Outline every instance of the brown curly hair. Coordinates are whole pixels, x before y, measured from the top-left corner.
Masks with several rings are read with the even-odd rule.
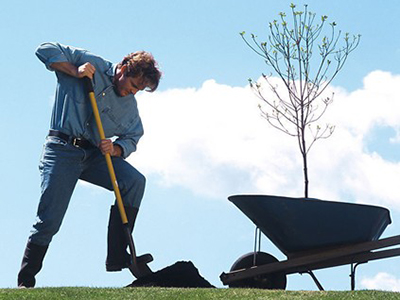
[[[145,84],[149,92],[154,92],[157,88],[159,84],[160,79],[162,75],[157,63],[151,53],[143,51],[139,51],[131,53],[125,56],[121,63],[118,64],[118,67],[126,66],[127,68],[126,75],[132,77],[142,77]]]

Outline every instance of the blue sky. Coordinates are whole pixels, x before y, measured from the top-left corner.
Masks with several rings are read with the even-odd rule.
[[[259,115],[256,101],[246,85],[249,77],[257,79],[262,72],[269,72],[262,60],[248,49],[238,35],[242,30],[266,38],[268,22],[276,19],[280,11],[289,12],[290,1],[230,1],[226,0],[182,1],[69,1],[63,4],[48,0],[37,2],[16,0],[4,3],[0,12],[2,71],[0,75],[2,88],[0,123],[2,138],[1,172],[0,261],[4,271],[0,273],[0,287],[14,287],[23,251],[36,210],[39,194],[39,175],[37,166],[48,127],[56,78],[35,58],[34,51],[39,44],[46,41],[55,41],[87,49],[117,63],[125,54],[137,50],[150,50],[160,63],[164,76],[158,93],[138,95],[139,106],[146,132],[136,153],[128,159],[146,175],[148,183],[134,235],[139,252],[151,252],[155,259],[151,266],[155,272],[180,260],[192,260],[203,276],[216,286],[222,286],[218,276],[229,269],[238,257],[252,250],[254,225],[227,200],[227,196],[237,193],[257,193],[302,196],[301,164],[295,141],[271,129]],[[363,35],[360,44],[332,85],[335,101],[326,117],[338,127],[333,137],[317,144],[311,153],[310,178],[310,195],[322,199],[375,204],[390,208],[393,222],[383,236],[397,235],[400,230],[400,206],[398,181],[400,177],[399,134],[400,115],[398,89],[400,82],[399,58],[400,52],[398,17],[400,10],[397,0],[389,0],[381,4],[375,1],[339,1],[311,0],[295,2],[299,7],[308,2],[309,10],[335,21],[343,31]],[[38,286],[124,286],[134,279],[129,272],[105,273],[106,231],[109,207],[113,200],[113,194],[81,182],[77,187],[61,230],[54,239],[38,279]],[[358,270],[357,287],[364,288],[400,289],[400,259],[392,258],[361,265]],[[349,290],[349,266],[320,271],[316,273],[326,289]],[[288,277],[288,290],[317,289],[309,277],[296,274]],[[261,248],[281,259],[285,258],[265,237]]]

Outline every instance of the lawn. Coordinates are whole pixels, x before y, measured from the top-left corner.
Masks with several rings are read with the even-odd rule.
[[[99,288],[77,287],[62,287],[60,288],[13,289],[0,289],[0,299],[13,299],[17,300],[30,299],[39,299],[44,300],[49,299],[80,299],[84,300],[97,299],[118,300],[139,299],[143,300],[170,299],[178,300],[197,299],[205,299],[209,300],[218,299],[253,299],[280,299],[284,300],[309,299],[351,299],[360,300],[383,299],[387,300],[396,299],[400,299],[400,293],[379,291],[286,291],[282,291],[251,289],[212,289],[190,288]]]

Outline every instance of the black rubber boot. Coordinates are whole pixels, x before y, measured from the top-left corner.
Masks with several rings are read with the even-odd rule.
[[[48,248],[48,246],[42,246],[38,245],[28,242],[26,247],[21,265],[21,268],[18,274],[18,287],[24,288],[22,287],[30,288],[34,287],[36,282],[35,275],[41,270],[43,261]]]
[[[106,270],[109,272],[120,271],[124,268],[126,268],[132,264],[132,260],[130,255],[127,251],[128,242],[124,231],[120,215],[117,205],[112,205],[110,211],[110,215],[108,227],[108,231],[107,242],[108,242],[107,249]],[[128,224],[130,233],[132,233],[134,225],[138,211],[138,208],[124,206],[128,220]]]

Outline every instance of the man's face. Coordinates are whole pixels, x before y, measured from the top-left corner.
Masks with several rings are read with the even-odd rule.
[[[146,87],[141,77],[134,77],[126,76],[124,67],[122,67],[116,75],[114,80],[115,90],[119,96],[124,97],[130,94],[136,95],[135,94],[139,91],[143,91]]]

